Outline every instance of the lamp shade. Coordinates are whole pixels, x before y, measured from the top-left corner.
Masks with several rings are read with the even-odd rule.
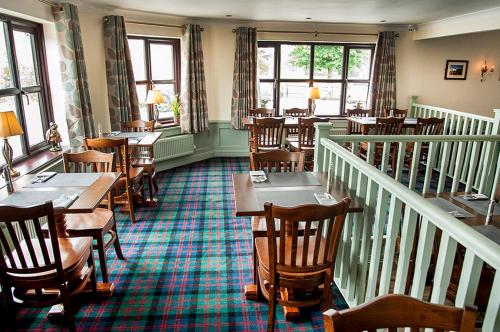
[[[318,87],[312,87],[310,88],[309,99],[315,100],[313,99],[320,99],[320,91]]]
[[[165,99],[163,95],[160,90],[149,90],[147,95],[146,102],[148,104],[161,104],[165,102]]]
[[[0,137],[4,138],[13,136],[22,135],[23,131],[16,117],[14,111],[7,111],[5,112],[0,112]]]

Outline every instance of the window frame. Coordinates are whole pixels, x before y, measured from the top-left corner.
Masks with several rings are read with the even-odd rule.
[[[146,85],[147,90],[153,89],[156,84],[174,84],[174,93],[179,95],[181,87],[181,68],[180,39],[175,38],[152,37],[136,35],[128,35],[126,38],[140,40],[144,41],[146,78],[145,80],[135,80],[136,85]],[[150,45],[152,44],[160,44],[171,45],[173,48],[173,80],[152,80],[151,52]],[[158,119],[159,124],[169,124],[174,122],[173,116],[168,118]],[[149,120],[153,120],[153,105],[148,105],[148,114]]]
[[[376,45],[371,43],[367,44],[359,43],[311,42],[279,41],[258,41],[258,48],[274,48],[274,61],[273,66],[274,78],[259,78],[259,83],[273,83],[273,107],[277,116],[280,116],[280,100],[279,95],[281,83],[308,83],[309,88],[315,85],[313,83],[340,83],[341,87],[340,106],[339,115],[316,115],[320,117],[346,117],[346,99],[348,83],[368,83],[369,88],[371,84],[371,77],[373,69],[374,54]],[[293,79],[281,78],[281,45],[306,45],[311,47],[310,56],[309,77],[302,79]],[[314,79],[314,60],[315,46],[343,46],[343,58],[342,77],[337,79]],[[350,49],[366,49],[371,50],[369,78],[367,80],[357,79],[348,79],[348,59]],[[308,98],[308,109],[311,110],[312,102]]]
[[[3,89],[0,89],[0,98],[7,97],[13,97],[18,111],[17,118],[24,132],[21,136],[22,155],[14,158],[13,163],[16,164],[26,160],[48,149],[50,146],[46,140],[30,145],[28,137],[28,129],[23,98],[28,98],[28,94],[39,94],[39,101],[41,121],[44,135],[49,128],[49,123],[54,121],[53,109],[52,104],[44,35],[42,24],[4,14],[0,14],[0,24],[4,25],[6,49],[12,77],[12,87]],[[34,67],[38,81],[36,85],[22,87],[18,70],[18,65],[16,56],[17,52],[14,39],[14,31],[18,31],[32,34],[34,39],[32,42]]]

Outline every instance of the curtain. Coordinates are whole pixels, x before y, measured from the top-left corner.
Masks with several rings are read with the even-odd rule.
[[[106,71],[108,94],[110,121],[112,130],[120,130],[120,123],[140,119],[139,103],[136,88],[127,36],[124,19],[122,16],[104,16],[104,41],[106,64]]]
[[[201,34],[201,27],[196,24],[188,24],[182,39],[182,58],[183,66],[182,71],[184,74],[182,82],[182,103],[180,124],[182,132],[193,133],[208,131],[208,113],[206,95],[204,65]]]
[[[383,110],[397,107],[396,106],[396,73],[395,50],[395,36],[394,32],[380,32],[378,38],[372,79],[371,94],[371,106],[375,116],[383,116]]]
[[[83,143],[84,137],[95,137],[94,123],[89,93],[87,76],[78,13],[76,6],[68,3],[64,3],[53,9],[53,13],[57,35],[60,58],[60,67],[62,78],[62,85],[65,98],[66,118],[70,143],[71,147],[80,147]]]
[[[231,122],[234,129],[244,129],[242,122],[242,118],[248,116],[248,110],[254,108],[258,107],[257,67],[257,37],[256,28],[240,27],[236,29],[236,46],[234,66],[233,77],[233,88],[231,108]]]

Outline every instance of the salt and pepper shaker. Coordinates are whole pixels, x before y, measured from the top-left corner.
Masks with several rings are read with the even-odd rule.
[[[7,166],[6,165],[3,169],[3,176],[5,180],[6,186],[8,193],[10,193],[14,192],[14,189],[12,181],[9,170]]]
[[[99,121],[98,126],[98,137],[101,138],[103,137],[103,132],[101,123]]]

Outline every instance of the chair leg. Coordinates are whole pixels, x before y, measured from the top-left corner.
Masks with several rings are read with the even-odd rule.
[[[127,194],[127,199],[129,207],[129,211],[130,217],[133,223],[137,222],[136,221],[134,207],[133,197],[133,193],[132,188],[129,187],[128,186],[126,190]]]
[[[107,266],[105,252],[103,235],[102,234],[96,239],[97,241],[99,260],[102,274],[103,282],[108,284],[109,280]]]
[[[2,293],[4,298],[5,312],[6,310],[7,320],[7,331],[16,331],[16,315],[15,304],[10,286],[6,284],[2,284]]]
[[[118,231],[117,232],[116,222],[116,218],[115,221],[112,227],[112,228],[115,233],[115,240],[113,243],[117,257],[122,260],[125,260],[125,258],[123,254],[119,240]]]
[[[93,293],[94,293],[94,297],[97,298],[97,279],[95,267],[95,263],[93,253],[93,249],[91,245],[90,250],[90,254],[87,263],[88,265],[92,270],[91,274],[90,279],[91,284]]]
[[[326,281],[324,285],[323,296],[324,294],[323,304],[324,306],[323,311],[333,308],[332,289],[332,281]]]
[[[276,314],[276,307],[277,287],[274,285],[270,285],[269,294],[269,305],[268,314],[267,331],[270,332],[274,331],[275,320]]]
[[[73,310],[71,304],[71,302],[66,285],[62,285],[60,289],[63,304],[64,308],[64,312],[65,324],[66,324],[69,331],[74,331],[76,332],[76,327],[73,314]]]

